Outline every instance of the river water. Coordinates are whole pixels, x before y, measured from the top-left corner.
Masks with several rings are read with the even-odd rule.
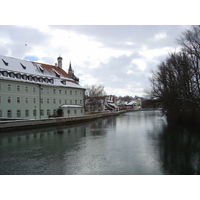
[[[71,175],[75,174],[82,175],[153,175],[173,174],[175,175],[182,174],[200,174],[200,136],[198,130],[189,129],[172,125],[168,125],[165,118],[161,117],[160,111],[140,111],[138,112],[128,112],[117,116],[100,119],[87,123],[71,126],[63,126],[39,129],[8,132],[0,133],[0,174],[12,174],[29,175],[33,174],[42,175]]]

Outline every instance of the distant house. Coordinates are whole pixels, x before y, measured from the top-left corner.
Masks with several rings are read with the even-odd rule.
[[[136,98],[131,98],[127,100],[126,98],[122,98],[118,99],[117,104],[120,110],[129,109],[135,109],[133,110],[137,109],[141,109],[141,104],[142,106],[141,99],[138,97],[134,97]]]
[[[77,116],[81,116],[85,114],[84,106],[85,102],[85,88],[79,85],[79,79],[75,76],[70,64],[68,73],[65,72],[62,67],[62,57],[57,58],[58,63],[53,65],[38,63],[0,55],[0,118],[23,119],[36,119],[47,118],[51,116],[57,116],[57,115],[65,117]]]
[[[128,109],[138,109],[137,102],[133,100],[132,101],[128,103],[127,101],[125,104],[125,108]]]
[[[111,96],[106,96],[105,99],[105,106],[104,104],[105,110],[110,111],[118,111],[119,109],[119,108],[116,104],[116,98],[114,96],[110,95]]]

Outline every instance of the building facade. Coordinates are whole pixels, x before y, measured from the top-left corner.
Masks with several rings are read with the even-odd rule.
[[[62,58],[58,56],[58,63],[54,65],[50,65],[13,58],[0,55],[0,118],[25,119],[40,119],[58,116],[67,117],[81,116],[85,115],[85,88],[79,85],[79,79],[70,71],[70,75],[62,69]],[[72,70],[70,62],[70,69],[68,70]]]

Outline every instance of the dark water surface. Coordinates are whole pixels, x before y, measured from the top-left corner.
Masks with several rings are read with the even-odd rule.
[[[16,131],[0,134],[0,174],[34,174],[61,175],[76,174],[81,175],[85,174],[124,175],[133,175],[188,174],[200,174],[200,135],[198,130],[189,130],[185,128],[168,125],[163,117],[162,119],[159,111],[140,111],[138,112],[130,112],[122,114],[116,117],[111,117],[87,123],[74,126],[63,126],[43,129]]]

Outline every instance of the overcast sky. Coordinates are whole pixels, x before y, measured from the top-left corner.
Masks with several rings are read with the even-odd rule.
[[[97,85],[104,85],[106,93],[121,96],[129,95],[132,96],[138,95],[140,96],[145,94],[145,90],[150,88],[149,81],[150,71],[156,69],[157,64],[161,61],[165,59],[169,52],[179,48],[176,40],[186,28],[190,28],[190,26],[185,26],[167,25],[163,26],[157,25],[152,26],[144,25],[84,25],[79,26],[77,25],[34,26],[0,25],[0,54],[17,58],[40,62],[54,65],[59,55],[63,58],[63,66],[64,70],[68,70],[69,64],[71,62],[76,75],[80,78],[80,83],[82,86],[94,84]]]

